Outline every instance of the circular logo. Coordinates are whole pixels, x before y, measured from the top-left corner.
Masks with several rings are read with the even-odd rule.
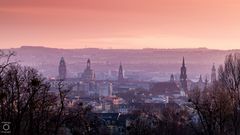
[[[10,124],[6,123],[5,122],[2,126],[2,129],[5,131],[9,131],[10,129]]]

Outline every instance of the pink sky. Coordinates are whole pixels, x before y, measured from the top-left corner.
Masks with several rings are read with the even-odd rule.
[[[190,48],[203,47],[219,49],[240,49],[240,0],[0,0],[0,48],[18,47],[24,45],[53,47],[60,48],[82,48],[86,47],[109,48]]]

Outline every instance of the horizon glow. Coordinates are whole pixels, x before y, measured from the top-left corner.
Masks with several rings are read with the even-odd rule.
[[[194,48],[205,47],[211,49],[219,49],[223,50],[232,49],[240,49],[240,1],[234,0],[143,0],[124,0],[120,1],[104,0],[60,0],[43,0],[39,1],[29,0],[0,0],[0,48],[14,48],[26,45],[33,46],[42,46],[54,48],[62,48],[66,49],[79,48],[96,48],[129,49],[154,48]]]

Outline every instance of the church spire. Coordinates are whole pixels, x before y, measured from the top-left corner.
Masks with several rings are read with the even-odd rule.
[[[172,73],[170,77],[170,82],[174,82],[175,81],[174,76]]]
[[[202,77],[202,75],[200,75],[199,80],[199,82],[203,83],[201,82],[203,82]]]
[[[205,84],[204,89],[206,90],[208,86],[208,78],[206,76],[205,80]]]
[[[187,71],[185,64],[185,59],[183,56],[182,66],[180,70],[181,71],[180,75],[180,79],[181,87],[183,90],[187,91],[187,76],[186,69]]]
[[[182,66],[185,67],[185,58],[183,56]]]
[[[91,62],[89,58],[87,61],[87,69],[91,69]]]
[[[121,61],[120,63],[118,75],[118,81],[123,81],[124,80],[123,69]]]

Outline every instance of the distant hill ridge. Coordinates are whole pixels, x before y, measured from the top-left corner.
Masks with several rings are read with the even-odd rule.
[[[175,74],[179,74],[179,69],[182,63],[182,58],[185,57],[188,75],[191,78],[199,77],[200,74],[204,75],[209,74],[213,63],[215,63],[216,67],[223,63],[226,55],[232,53],[236,52],[240,52],[240,49],[232,50],[222,50],[203,48],[160,49],[154,48],[132,49],[106,49],[92,48],[66,49],[50,48],[42,46],[23,46],[19,48],[5,49],[6,50],[10,50],[16,52],[16,57],[13,58],[21,62],[22,65],[31,66],[36,68],[41,71],[44,75],[49,76],[56,76],[58,73],[58,65],[61,57],[65,58],[70,76],[76,76],[76,74],[82,72],[85,68],[87,59],[91,59],[93,69],[100,75],[97,76],[103,76],[108,73],[112,70],[117,71],[120,62],[123,62],[123,67],[126,72],[132,72],[132,75],[139,71],[144,71],[137,74],[141,74],[141,76],[152,77],[165,77],[169,78],[170,74],[174,73]]]
[[[98,48],[73,48],[69,49],[61,48],[48,47],[42,46],[29,46],[25,45],[23,46],[22,46],[18,48],[11,48],[14,49],[51,49],[66,50],[167,50],[171,51],[184,50],[196,50],[200,51],[198,50],[205,51],[240,51],[240,49],[223,50],[219,49],[210,49],[206,47],[190,48],[150,48],[134,49],[114,49]]]

